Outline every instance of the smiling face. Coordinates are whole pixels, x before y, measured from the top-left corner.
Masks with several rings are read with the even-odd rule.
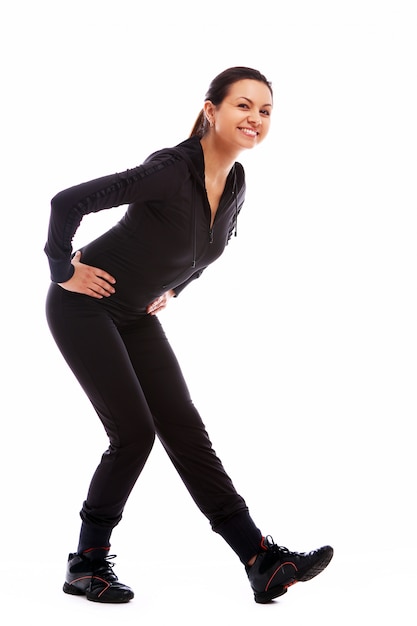
[[[268,134],[272,109],[272,95],[267,85],[260,81],[249,79],[245,79],[236,82],[231,85],[227,95],[219,105],[215,106],[209,100],[205,104],[204,111],[211,125],[210,132],[215,134],[217,140],[230,147],[239,150],[252,148],[263,140]]]

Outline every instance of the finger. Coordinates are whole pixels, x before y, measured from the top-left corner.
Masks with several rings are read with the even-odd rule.
[[[116,284],[116,279],[112,275],[98,267],[90,266],[87,264],[82,264],[83,270],[90,279],[94,281],[97,277],[101,281],[105,281],[110,284]],[[71,261],[81,265],[81,251],[77,251]],[[102,282],[99,283],[102,284]]]
[[[152,307],[149,312],[151,315],[155,315],[162,311],[165,307],[166,306],[165,303],[161,302],[162,303],[154,304],[156,305]]]
[[[106,291],[110,293],[114,293],[115,291],[115,289],[109,282],[105,280],[101,280],[99,283],[99,286]]]
[[[95,276],[103,281],[106,281],[107,284],[115,284],[116,280],[113,276],[106,272],[98,268],[94,268]]]
[[[99,280],[101,281],[96,281],[92,284],[91,289],[92,289],[97,293],[103,296],[107,297],[115,293],[115,290],[113,286],[112,286],[107,282],[103,280]]]
[[[88,290],[85,294],[93,298],[98,299],[103,299],[104,296],[92,290]]]
[[[71,260],[71,263],[79,263],[80,261],[81,256],[81,252],[80,251],[76,251]]]
[[[147,313],[152,315],[156,313],[157,312],[159,308],[160,300],[158,299],[149,304],[147,308]]]

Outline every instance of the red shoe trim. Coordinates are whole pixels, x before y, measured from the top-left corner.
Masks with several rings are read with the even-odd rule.
[[[110,550],[110,546],[98,546],[100,547],[91,548],[87,549],[82,552],[82,554],[85,554],[91,552],[95,550],[103,550],[108,551]]]
[[[82,576],[78,578],[74,579],[67,584],[69,584],[71,585],[84,580],[91,580],[92,576],[93,575],[88,575],[86,576]]]
[[[296,572],[298,570],[295,564],[291,562],[284,562],[276,569],[268,581],[266,587],[265,586],[265,591],[267,591],[277,573],[279,572],[282,567],[286,565],[290,565],[294,567]]]
[[[95,579],[100,581],[106,585],[104,589],[99,593],[97,597],[101,597],[103,594],[103,593],[107,591],[111,585],[109,582],[102,578],[98,576],[94,576],[92,577],[93,581]]]
[[[298,580],[292,580],[294,581],[290,582],[286,585],[284,585],[284,588],[287,589],[292,586],[299,582]]]
[[[261,549],[267,551],[268,549],[268,548],[265,544],[265,538],[263,535],[261,541],[260,545]]]

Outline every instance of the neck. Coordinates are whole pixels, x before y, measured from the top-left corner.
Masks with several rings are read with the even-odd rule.
[[[228,150],[217,142],[210,132],[200,139],[203,151],[205,164],[205,173],[207,177],[213,180],[226,178],[234,163],[240,151],[238,150]]]

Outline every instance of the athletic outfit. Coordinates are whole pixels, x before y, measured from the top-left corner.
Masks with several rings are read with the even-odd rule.
[[[203,152],[199,138],[191,137],[177,146],[155,152],[140,166],[122,173],[103,177],[62,191],[52,199],[50,224],[45,251],[49,259],[52,283],[47,298],[47,319],[55,341],[98,414],[108,435],[110,444],[95,472],[80,513],[82,521],[78,553],[109,545],[112,530],[120,521],[126,501],[147,459],[157,435],[194,500],[216,532],[223,536],[244,564],[258,551],[263,536],[251,518],[244,500],[237,492],[213,449],[202,420],[193,404],[179,366],[157,317],[146,314],[146,306],[171,288],[177,295],[223,252],[236,227],[237,217],[244,200],[245,180],[243,166],[235,162],[228,176],[213,225],[205,185]],[[56,284],[70,280],[74,270],[71,261],[73,237],[84,215],[124,204],[128,205],[125,215],[114,227],[81,249],[81,262],[105,270],[116,279],[114,295],[100,299],[68,291]]]
[[[121,519],[126,501],[147,459],[157,435],[197,505],[210,522],[213,529],[225,539],[244,564],[256,603],[266,603],[282,595],[296,582],[310,580],[326,568],[333,555],[333,548],[325,546],[309,553],[295,553],[274,544],[271,538],[263,538],[253,521],[244,500],[237,492],[213,449],[202,420],[193,404],[178,363],[157,317],[146,313],[147,306],[171,288],[176,295],[222,253],[236,227],[237,217],[244,200],[245,180],[242,165],[235,163],[228,176],[213,225],[205,187],[204,158],[200,140],[194,136],[175,147],[155,152],[138,168],[88,182],[63,191],[53,198],[46,252],[50,263],[52,283],[48,292],[46,309],[49,326],[59,348],[90,400],[105,428],[110,444],[95,472],[80,513],[82,521],[77,553],[69,553],[64,590],[67,594],[82,595],[95,602],[116,603],[129,602],[134,596],[132,589],[117,580],[108,551],[112,530]],[[57,284],[69,280],[75,271],[71,263],[73,237],[84,215],[128,203],[126,214],[113,228],[81,249],[81,262],[107,271],[116,279],[115,294],[99,299],[65,290]],[[256,555],[256,561],[250,567],[247,562]]]

